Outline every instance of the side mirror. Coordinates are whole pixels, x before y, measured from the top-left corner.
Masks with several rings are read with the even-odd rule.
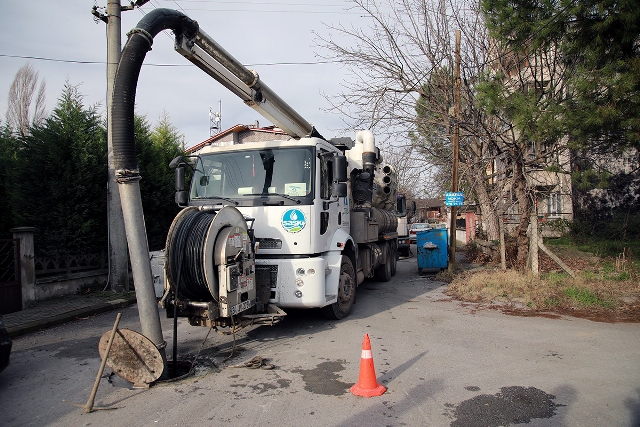
[[[184,191],[185,183],[185,173],[184,168],[185,167],[181,166],[175,169],[175,190],[178,191]]]
[[[332,185],[332,196],[339,197],[346,197],[347,195],[347,183],[345,182],[334,182]]]
[[[174,168],[183,161],[183,156],[177,156],[169,163],[169,167],[173,169]]]
[[[187,206],[188,201],[187,192],[185,191],[177,191],[175,194],[175,201],[178,206],[183,207]]]
[[[333,171],[332,169],[333,177],[334,181],[339,182],[345,182],[348,180],[347,173],[347,163],[346,156],[339,154],[334,156],[332,164]]]
[[[188,200],[188,196],[185,190],[185,172],[183,166],[180,166],[175,169],[175,201],[177,205],[183,207],[187,205]]]
[[[399,215],[404,216],[408,213],[407,212],[406,200],[404,196],[402,197],[398,196],[397,199],[397,205],[396,210]]]

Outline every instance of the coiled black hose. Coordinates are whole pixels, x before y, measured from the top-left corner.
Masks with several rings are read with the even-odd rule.
[[[168,253],[171,272],[176,272],[172,282],[179,284],[177,299],[207,302],[214,298],[207,284],[205,273],[204,257],[205,243],[207,236],[207,232],[216,214],[192,210],[184,214],[184,218],[177,226],[173,240],[168,242],[169,248]]]

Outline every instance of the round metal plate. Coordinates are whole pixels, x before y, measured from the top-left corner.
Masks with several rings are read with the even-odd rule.
[[[146,388],[151,383],[159,378],[163,374],[164,365],[162,357],[160,352],[150,339],[139,333],[128,329],[118,329],[109,353],[106,364],[119,376],[133,384],[135,388]],[[99,352],[102,359],[106,351],[111,331],[104,333],[99,342]]]

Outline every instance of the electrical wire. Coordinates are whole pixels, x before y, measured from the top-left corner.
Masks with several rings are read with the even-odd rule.
[[[0,57],[15,58],[24,59],[39,60],[55,62],[72,63],[86,65],[106,65],[108,61],[92,61],[70,60],[33,56],[0,54]],[[324,61],[290,62],[278,62],[260,63],[242,64],[246,67],[259,66],[307,65],[319,65],[346,62],[339,60],[326,60]],[[193,64],[165,64],[143,63],[142,66],[167,67],[193,67]]]

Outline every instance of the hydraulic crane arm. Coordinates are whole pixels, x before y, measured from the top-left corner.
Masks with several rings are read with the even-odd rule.
[[[119,62],[111,98],[113,150],[113,166],[116,171],[116,180],[118,184],[138,304],[142,331],[159,349],[166,365],[165,345],[154,292],[139,184],[140,176],[137,160],[135,137],[135,102],[137,83],[146,54],[151,48],[155,35],[166,29],[171,29],[176,36],[176,49],[193,63],[233,92],[261,114],[293,137],[315,136],[320,137],[311,125],[259,80],[257,74],[248,70],[199,29],[197,22],[174,10],[166,9],[155,9],[143,17],[135,28],[130,31]]]
[[[311,135],[320,136],[309,123],[259,79],[257,72],[246,68],[202,30],[198,29],[196,36],[192,38],[176,36],[175,50],[216,80],[263,116],[294,138],[298,138]]]

